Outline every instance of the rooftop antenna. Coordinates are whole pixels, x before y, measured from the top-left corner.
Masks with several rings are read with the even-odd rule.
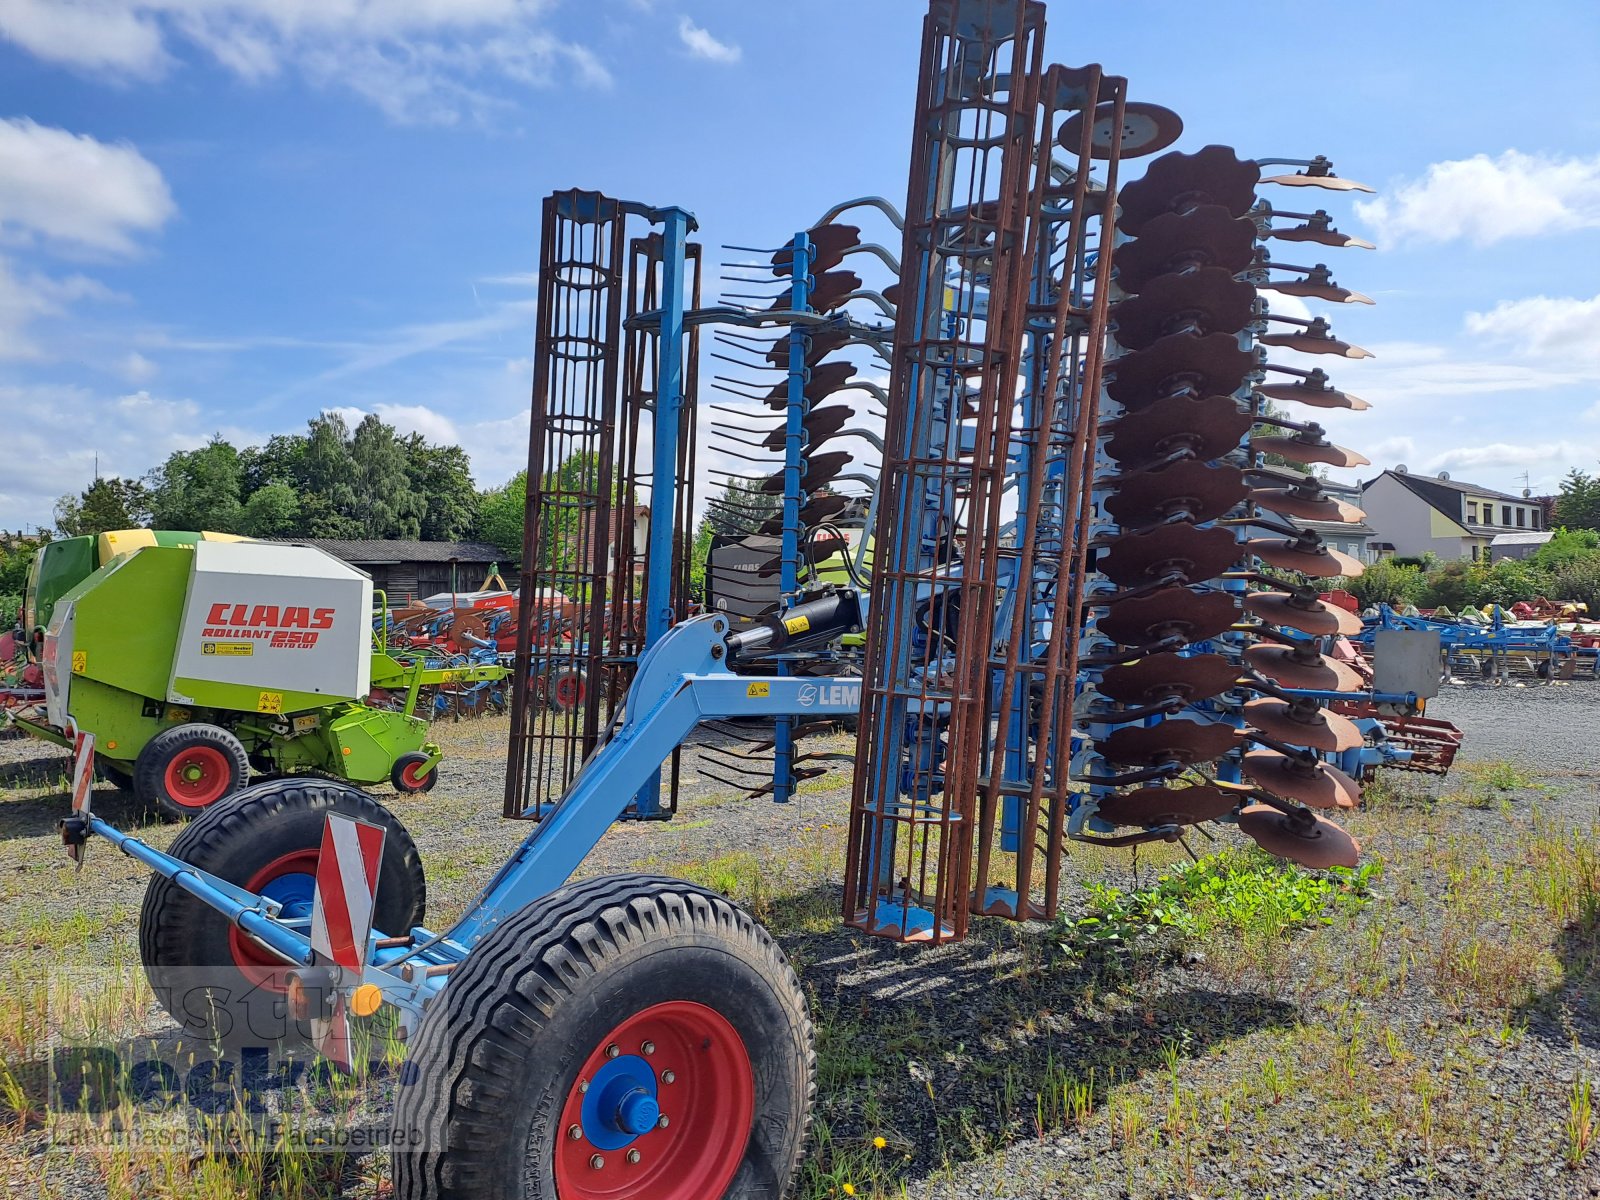
[[[1532,498],[1531,483],[1529,474],[1526,470],[1521,477],[1523,484],[1522,494],[1523,498]]]

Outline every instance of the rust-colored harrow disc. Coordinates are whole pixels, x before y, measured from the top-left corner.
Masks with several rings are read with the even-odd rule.
[[[1150,656],[1136,662],[1110,668],[1103,673],[1095,688],[1101,695],[1116,702],[1134,705],[1157,703],[1166,698],[1175,697],[1191,702],[1207,699],[1230,689],[1238,682],[1241,673],[1238,666],[1223,656],[1214,654],[1185,656],[1170,653]]]
[[[1320,870],[1336,866],[1354,868],[1359,862],[1360,845],[1346,830],[1325,818],[1313,814],[1310,822],[1299,821],[1269,805],[1252,805],[1239,812],[1238,823],[1240,828],[1268,853],[1312,870]]]
[[[1364,573],[1365,567],[1359,560],[1343,552],[1315,544],[1305,548],[1300,542],[1284,539],[1252,539],[1245,543],[1245,550],[1270,565],[1282,569],[1298,571],[1313,578],[1356,577]]]
[[[854,461],[854,456],[847,451],[832,451],[808,456],[804,461],[805,465],[801,481],[801,491],[807,493],[814,491],[832,482],[845,467]],[[781,493],[784,488],[784,471],[780,470],[762,481],[761,490],[768,493]]]
[[[1368,185],[1329,174],[1315,174],[1307,172],[1297,172],[1292,174],[1271,176],[1260,179],[1261,183],[1277,184],[1285,186],[1312,187],[1338,191],[1359,191],[1372,193],[1375,189]]]
[[[1178,584],[1146,595],[1120,600],[1096,621],[1098,632],[1122,645],[1139,646],[1171,636],[1181,636],[1186,643],[1204,641],[1223,633],[1237,620],[1240,610],[1233,594],[1221,591],[1193,591]]]
[[[856,366],[848,361],[839,360],[819,364],[810,370],[810,376],[804,387],[804,396],[813,405],[818,404],[828,396],[846,387],[856,372]],[[767,395],[764,401],[768,407],[780,411],[786,409],[788,402],[788,383],[777,384]]]
[[[807,367],[814,367],[829,354],[841,349],[850,342],[849,334],[844,329],[823,329],[812,333],[805,358]],[[781,336],[766,354],[767,361],[777,367],[787,369],[789,361],[789,339]]]
[[[1117,283],[1126,293],[1135,294],[1156,278],[1187,267],[1218,267],[1233,276],[1248,267],[1254,255],[1255,226],[1247,217],[1237,217],[1220,205],[1206,205],[1181,213],[1165,213],[1147,222],[1138,238],[1116,249],[1114,264]]]
[[[1325,214],[1320,211],[1317,218],[1297,225],[1271,229],[1265,232],[1264,238],[1300,243],[1313,242],[1338,248],[1356,248],[1375,249],[1374,244],[1361,238],[1346,234],[1333,227]]]
[[[1250,444],[1253,451],[1277,455],[1291,462],[1306,464],[1320,463],[1345,468],[1370,465],[1369,459],[1355,451],[1329,443],[1325,439],[1266,435],[1253,438]]]
[[[1342,771],[1324,762],[1304,763],[1273,751],[1254,751],[1244,755],[1240,764],[1243,774],[1263,790],[1283,799],[1321,809],[1354,808],[1360,799],[1359,785]]]
[[[1276,291],[1282,294],[1315,298],[1337,303],[1362,303],[1370,305],[1376,303],[1370,297],[1327,281],[1324,273],[1297,280],[1283,280],[1264,282],[1257,285],[1260,290]]]
[[[1145,765],[1166,761],[1187,765],[1212,761],[1221,757],[1238,744],[1237,730],[1230,725],[1169,718],[1153,726],[1133,726],[1120,728],[1095,745],[1101,754],[1111,762],[1135,765]]]
[[[1271,399],[1303,403],[1313,407],[1329,409],[1347,409],[1353,411],[1367,411],[1371,406],[1369,402],[1339,390],[1327,386],[1325,382],[1319,386],[1303,381],[1292,384],[1278,383],[1258,383],[1255,390],[1263,396]]]
[[[1113,824],[1126,826],[1149,827],[1165,825],[1189,825],[1219,819],[1238,807],[1239,797],[1212,786],[1196,785],[1183,787],[1144,787],[1130,792],[1108,795],[1098,800],[1096,815]]]
[[[1189,450],[1201,463],[1217,459],[1235,449],[1254,421],[1251,414],[1241,410],[1232,396],[1214,395],[1198,399],[1171,395],[1103,425],[1101,431],[1111,436],[1105,450],[1127,470],[1134,470],[1180,449]]]
[[[1297,653],[1296,648],[1284,646],[1258,644],[1245,648],[1245,662],[1252,668],[1281,686],[1292,689],[1328,691],[1356,691],[1364,685],[1361,676],[1353,669],[1327,656],[1318,654],[1308,661]]]
[[[1365,517],[1364,511],[1344,501],[1322,495],[1319,489],[1294,488],[1258,489],[1251,492],[1249,498],[1259,506],[1275,513],[1304,520],[1351,524],[1359,522]]]
[[[1107,102],[1098,105],[1094,111],[1089,156],[1098,159],[1110,158],[1114,148],[1122,160],[1158,152],[1175,142],[1184,129],[1181,118],[1169,109],[1148,102],[1126,101],[1120,127],[1116,121],[1115,103]],[[1077,152],[1081,144],[1085,113],[1080,110],[1063,124],[1057,136],[1057,143],[1070,152]]]
[[[1244,552],[1230,528],[1199,528],[1184,522],[1120,535],[1097,557],[1096,568],[1121,587],[1135,586],[1160,577],[1170,571],[1180,571],[1187,582],[1200,582],[1221,574],[1239,561]]]
[[[1363,624],[1359,617],[1345,609],[1316,600],[1307,605],[1296,603],[1289,592],[1249,592],[1242,597],[1245,609],[1270,624],[1289,628],[1315,636],[1350,636],[1361,632]]]
[[[854,410],[846,406],[837,406],[812,411],[805,416],[803,424],[808,436],[807,445],[813,447],[840,433],[846,423],[855,415]],[[786,426],[778,425],[762,442],[765,447],[779,451],[783,449],[787,434]]]
[[[821,494],[806,503],[798,513],[801,526],[814,526],[835,516],[846,509],[851,503],[850,498],[834,494]],[[768,519],[760,528],[759,533],[774,537],[782,531],[782,513]]]
[[[1110,398],[1131,410],[1144,408],[1166,394],[1187,391],[1199,396],[1233,393],[1256,364],[1255,355],[1239,346],[1237,337],[1217,332],[1209,335],[1173,334],[1160,339],[1148,347],[1109,362],[1106,368],[1110,380],[1106,389]]]
[[[1302,330],[1291,332],[1274,332],[1260,335],[1257,340],[1263,345],[1294,350],[1302,353],[1335,355],[1351,359],[1362,359],[1374,356],[1363,348],[1325,334],[1321,335]]]
[[[1238,505],[1250,491],[1240,470],[1229,466],[1209,466],[1198,459],[1187,459],[1157,470],[1137,471],[1110,477],[1103,482],[1115,490],[1105,501],[1106,512],[1122,526],[1136,530],[1177,512],[1196,522],[1212,520],[1223,515]]]
[[[1253,285],[1236,279],[1226,268],[1206,267],[1158,276],[1147,283],[1139,294],[1119,302],[1110,310],[1114,337],[1121,346],[1134,350],[1143,349],[1164,336],[1190,324],[1194,333],[1237,333],[1250,320],[1256,293]]]
[[[1307,706],[1308,719],[1296,714],[1298,706],[1273,698],[1263,698],[1247,703],[1242,710],[1243,719],[1262,734],[1286,743],[1325,752],[1341,752],[1362,746],[1365,739],[1353,722],[1346,717],[1326,709]]]
[[[1171,153],[1152,161],[1143,177],[1123,188],[1119,197],[1121,212],[1117,227],[1130,236],[1138,236],[1145,224],[1166,212],[1180,212],[1207,204],[1221,205],[1236,217],[1245,215],[1253,202],[1261,168],[1253,161],[1239,159],[1232,148],[1213,144],[1191,154]]]
[[[826,272],[841,262],[845,252],[860,244],[860,227],[831,224],[815,226],[807,233],[812,244],[811,261],[808,265],[811,273]],[[784,247],[771,256],[772,269],[776,275],[785,276],[793,273],[793,247]]]

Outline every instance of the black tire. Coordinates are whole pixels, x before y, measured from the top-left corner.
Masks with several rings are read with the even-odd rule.
[[[417,766],[427,763],[429,756],[419,752],[408,752],[400,756],[393,764],[390,775],[390,782],[397,791],[405,794],[424,793],[432,790],[438,782],[437,764],[421,777],[417,777],[414,770]]]
[[[395,1194],[402,1200],[556,1200],[554,1156],[566,1133],[559,1117],[585,1063],[623,1021],[650,1007],[689,1000],[712,1010],[734,1027],[747,1052],[754,1083],[753,1120],[733,1182],[722,1195],[733,1200],[780,1200],[790,1194],[808,1130],[815,1091],[814,1036],[798,981],[779,947],[752,918],[719,895],[676,879],[623,874],[587,880],[540,898],[507,919],[478,944],[425,1015],[410,1047],[396,1102],[392,1141]]]
[[[138,754],[133,771],[134,794],[145,804],[159,810],[163,815],[181,820],[191,818],[248,784],[251,775],[248,755],[240,740],[227,730],[212,724],[194,723],[171,727],[155,735]],[[205,763],[198,786],[189,794],[173,781],[173,767],[193,758]]]
[[[291,856],[315,855],[321,844],[325,817],[332,812],[382,826],[386,830],[373,927],[390,935],[403,935],[424,920],[426,888],[422,864],[414,842],[399,820],[376,800],[347,783],[312,777],[291,777],[258,784],[207,810],[179,834],[170,851],[174,856],[234,884],[247,887],[263,871]],[[286,966],[253,968],[255,975],[247,974],[235,955],[242,939],[224,916],[158,875],[148,885],[139,920],[141,962],[157,998],[189,1036],[236,1050],[285,1044],[292,1048],[309,1041],[309,1029],[287,1016],[280,981]],[[246,946],[266,964],[275,961],[250,942]]]

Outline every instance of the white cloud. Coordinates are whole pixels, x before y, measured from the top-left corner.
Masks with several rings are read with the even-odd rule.
[[[0,412],[26,414],[26,420],[13,421],[8,428],[6,470],[0,474],[0,511],[8,528],[50,524],[52,504],[60,495],[79,492],[91,482],[97,468],[102,476],[139,477],[174,452],[202,446],[219,427],[193,400],[165,397],[142,391],[119,395],[77,386],[43,385],[0,385]],[[219,431],[236,445],[261,444],[263,433],[223,424]]]
[[[1600,361],[1600,294],[1588,300],[1573,297],[1555,298],[1542,296],[1503,302],[1490,311],[1469,313],[1466,318],[1466,332],[1493,342],[1512,345],[1521,353],[1546,361],[1587,362]]]
[[[705,29],[696,25],[687,15],[680,17],[678,31],[680,39],[692,56],[713,62],[728,64],[737,63],[742,57],[742,49],[737,45],[720,41]]]
[[[1481,247],[1503,240],[1600,226],[1600,156],[1565,158],[1508,150],[1495,159],[1483,153],[1469,158],[1432,164],[1423,177],[1402,182],[1391,195],[1356,204],[1357,213],[1389,241],[1443,242],[1468,239]]]
[[[11,243],[42,239],[58,249],[128,255],[135,250],[134,235],[156,231],[177,211],[161,171],[127,143],[111,144],[20,118],[0,120],[0,237]]]
[[[136,386],[150,381],[157,374],[159,369],[155,363],[136,351],[132,351],[116,364],[116,371],[128,382]]]
[[[48,357],[29,331],[31,326],[38,318],[63,316],[72,302],[86,299],[105,300],[117,298],[116,294],[98,282],[79,274],[57,278],[34,272],[23,274],[14,272],[6,259],[0,257],[0,360],[35,360]]]
[[[1470,470],[1475,469],[1524,468],[1547,465],[1553,461],[1573,463],[1592,456],[1592,446],[1571,441],[1556,441],[1529,444],[1495,443],[1479,446],[1454,448],[1435,455],[1426,464],[1427,470],[1452,469]]]
[[[494,76],[534,88],[570,82],[585,86],[608,87],[611,76],[589,48],[557,38],[541,27],[552,0],[0,0],[0,34],[46,61],[124,79],[155,79],[175,69],[183,47],[200,52],[246,82],[260,82],[294,68],[318,86],[346,86],[400,122],[451,124],[465,115],[479,118],[504,105],[471,81]]]

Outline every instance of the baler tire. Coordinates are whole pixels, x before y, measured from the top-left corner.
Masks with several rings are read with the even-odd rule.
[[[294,877],[307,901],[302,873],[271,875],[275,866],[297,860],[313,873],[327,815],[332,813],[383,826],[385,834],[372,927],[386,934],[404,935],[425,919],[426,885],[422,863],[414,841],[399,820],[378,801],[346,782],[298,775],[255,785],[205,811],[182,831],[169,849],[172,856],[246,889],[258,876],[269,876],[254,886],[268,890],[273,881]],[[158,1000],[189,1036],[201,1044],[216,1042],[230,1049],[309,1045],[310,1027],[286,1014],[282,977],[289,967],[239,933],[223,915],[159,875],[150,879],[141,910],[139,930],[141,961]]]
[[[593,1194],[638,1200],[780,1200],[791,1195],[811,1120],[816,1066],[814,1035],[799,982],[780,948],[760,925],[722,896],[679,880],[635,874],[592,878],[542,897],[507,918],[478,943],[422,1018],[400,1076],[390,1145],[397,1200],[588,1200],[592,1190],[583,1186],[600,1144],[570,1137],[588,1082],[624,1043],[663,1070],[682,1058],[673,1081],[661,1076],[660,1108],[673,1122],[633,1137],[645,1154],[641,1164],[624,1157],[615,1126],[599,1126],[613,1142],[602,1169],[623,1175],[622,1187],[594,1176]],[[640,1043],[638,1029],[658,1016],[666,1022],[686,1018],[689,1036]],[[724,1091],[736,1095],[738,1120],[729,1120]],[[699,1037],[700,1027],[728,1035]]]
[[[247,750],[236,736],[222,727],[201,722],[171,727],[153,736],[135,759],[133,775],[134,792],[141,802],[170,818],[187,821],[250,783],[251,771]],[[189,797],[175,790],[173,768],[188,754],[203,760],[201,783]]]
[[[110,784],[120,792],[131,795],[136,793],[134,774],[127,766],[99,756],[96,761],[96,772],[99,778]]]

